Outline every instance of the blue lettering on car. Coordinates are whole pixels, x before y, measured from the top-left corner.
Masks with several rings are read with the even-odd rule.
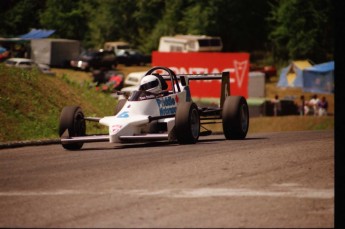
[[[175,114],[176,112],[176,103],[175,98],[168,96],[170,97],[165,97],[156,99],[157,104],[159,108],[160,115],[166,115]]]
[[[123,112],[116,117],[120,118],[128,118],[129,116],[128,111],[125,111]]]

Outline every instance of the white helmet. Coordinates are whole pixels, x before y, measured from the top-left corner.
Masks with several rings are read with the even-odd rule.
[[[140,84],[140,90],[143,90],[151,92],[161,92],[162,90],[162,86],[160,81],[157,76],[153,75],[147,75],[142,78]]]

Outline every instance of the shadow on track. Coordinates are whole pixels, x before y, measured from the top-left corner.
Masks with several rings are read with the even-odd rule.
[[[182,146],[175,141],[174,142],[162,141],[154,141],[152,142],[129,142],[111,144],[107,143],[104,144],[109,144],[109,147],[84,147],[77,151],[96,150],[100,150],[119,149],[127,149],[144,148],[159,147],[163,147]],[[269,139],[264,137],[262,138],[258,137],[252,138],[246,138],[242,140],[227,140],[222,136],[221,135],[211,139],[207,138],[199,138],[198,142],[195,144],[215,144],[216,142],[223,141],[236,142],[243,141],[262,140]]]

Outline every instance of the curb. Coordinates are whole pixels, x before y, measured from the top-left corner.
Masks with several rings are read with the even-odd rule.
[[[60,139],[52,139],[48,140],[40,140],[24,141],[20,141],[4,143],[0,143],[0,149],[12,148],[28,146],[36,146],[43,145],[56,144],[60,144]]]

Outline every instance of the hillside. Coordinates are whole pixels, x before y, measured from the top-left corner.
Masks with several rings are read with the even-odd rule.
[[[34,70],[30,71],[7,67],[0,63],[0,81],[1,85],[0,92],[0,117],[2,129],[0,127],[0,142],[5,142],[21,140],[54,139],[58,138],[58,125],[60,112],[64,106],[71,105],[80,105],[87,116],[98,116],[111,115],[117,102],[118,101],[103,92],[97,92],[91,84],[91,75],[88,73],[66,69],[53,69],[57,74],[54,76],[44,75]],[[310,116],[306,117],[296,116],[266,117],[258,117],[250,119],[250,124],[249,133],[264,132],[287,131],[334,129],[334,115],[325,117],[316,117]],[[275,87],[275,77],[272,81],[266,84],[266,94],[268,98],[273,98],[274,94],[279,94],[281,97],[294,95],[297,103],[302,92],[295,89],[279,89]],[[123,72],[126,76],[129,72],[138,71],[147,71],[150,67],[126,67],[119,66],[118,70]],[[107,128],[95,124],[86,126],[89,133],[107,133]],[[334,114],[334,95],[327,96],[330,103],[330,113]],[[213,130],[222,131],[220,123],[211,127]],[[307,100],[310,95],[305,93]]]
[[[82,85],[69,80],[69,78],[65,75],[61,77],[52,76],[41,74],[36,70],[31,71],[14,68],[9,68],[0,63],[0,118],[2,127],[0,130],[0,142],[20,140],[43,139],[54,139],[58,138],[58,124],[60,113],[63,107],[67,105],[80,105],[86,114],[91,115],[108,115],[112,113],[117,101],[103,93],[97,92],[87,84]],[[95,131],[104,131],[101,129],[95,128]]]

